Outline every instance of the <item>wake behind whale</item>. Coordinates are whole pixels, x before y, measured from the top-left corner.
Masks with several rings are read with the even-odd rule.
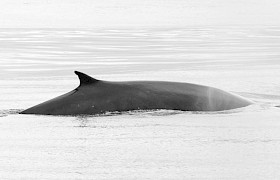
[[[138,110],[147,110],[164,109],[171,110],[194,111],[221,111],[244,107],[252,104],[252,102],[234,94],[215,88],[206,86],[187,83],[160,81],[136,81],[116,82],[104,81],[95,79],[81,72],[75,71],[80,80],[80,85],[75,89],[65,94],[22,111],[21,114],[63,115],[80,115],[85,114],[89,115],[102,114],[108,112],[118,112]]]

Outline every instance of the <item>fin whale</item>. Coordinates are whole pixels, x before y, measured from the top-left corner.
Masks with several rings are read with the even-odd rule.
[[[81,84],[75,89],[65,94],[37,105],[22,111],[21,114],[63,115],[78,115],[87,114],[89,115],[100,114],[108,112],[138,110],[148,110],[163,109],[189,111],[221,111],[244,107],[252,104],[252,102],[234,94],[215,88],[201,85],[186,83],[159,81],[136,81],[114,82],[99,80],[93,78],[81,72],[75,71],[75,74],[78,75]]]

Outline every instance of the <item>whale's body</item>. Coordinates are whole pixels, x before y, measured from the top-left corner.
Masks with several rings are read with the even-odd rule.
[[[92,115],[118,111],[143,110],[166,109],[171,110],[194,111],[218,111],[227,110],[244,107],[250,105],[251,102],[243,98],[216,88],[188,83],[169,82],[161,81],[139,81],[113,82],[97,80],[83,73],[75,71],[80,80],[80,86],[70,92],[40,104],[25,110],[20,113],[25,114],[59,115],[71,115],[88,114]]]

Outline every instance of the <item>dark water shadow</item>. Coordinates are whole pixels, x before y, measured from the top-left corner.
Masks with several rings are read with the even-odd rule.
[[[207,115],[226,114],[241,113],[239,112],[247,111],[247,107],[243,107],[245,108],[239,108],[231,110],[217,111],[192,111],[172,110],[161,109],[149,110],[139,110],[125,111],[119,112],[121,111],[110,112],[106,112],[102,114],[90,115],[78,115],[74,116],[77,117],[79,119],[93,118],[100,117],[109,117],[114,116],[112,117],[121,116],[134,116],[141,117],[158,116],[162,116],[167,117],[165,116],[184,115],[188,115],[195,114],[202,115],[200,114]]]
[[[246,107],[238,108],[229,110],[219,111],[192,111],[170,110],[163,109],[145,110],[141,110],[121,111],[107,112],[100,114],[90,115],[86,114],[74,115],[44,115],[34,114],[34,116],[65,117],[76,117],[74,118],[85,120],[85,119],[102,117],[119,116],[135,116],[139,117],[160,116],[166,116],[183,115],[194,114],[203,115],[207,115],[228,114],[233,114],[245,112],[250,111],[254,111],[265,110],[274,107],[280,108],[280,105],[275,106],[275,103],[274,105],[269,103],[261,103],[255,102],[255,103]],[[24,109],[2,109],[4,110],[0,110],[0,117],[6,117],[4,116],[19,114]]]
[[[120,112],[107,112],[103,114],[97,115],[100,116],[168,116],[180,114],[186,113],[187,111],[175,110],[157,109],[153,109],[155,110],[135,110]],[[188,112],[189,114],[190,112],[190,111]]]

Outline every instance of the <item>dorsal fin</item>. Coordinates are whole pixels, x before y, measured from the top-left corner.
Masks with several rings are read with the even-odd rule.
[[[78,75],[80,82],[80,86],[84,85],[88,85],[93,84],[98,82],[99,80],[93,78],[83,73],[78,71],[74,71],[76,75]]]

